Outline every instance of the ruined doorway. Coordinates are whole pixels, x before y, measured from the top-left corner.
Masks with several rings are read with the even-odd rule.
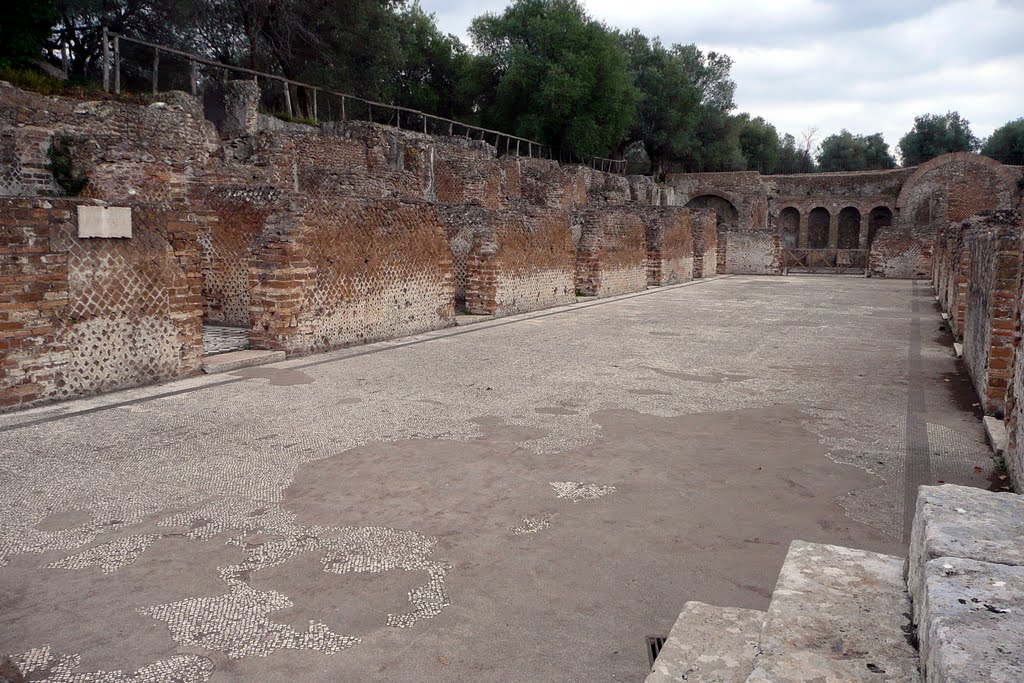
[[[824,249],[829,247],[829,236],[831,217],[829,210],[819,207],[812,210],[809,215],[808,224],[808,247],[814,249]]]
[[[892,225],[893,212],[887,207],[879,206],[871,210],[868,219],[868,226],[867,243],[866,247],[870,249],[879,231]]]
[[[800,220],[799,211],[793,207],[787,207],[780,212],[778,220],[779,226],[779,231],[782,239],[782,243],[785,248],[797,248],[799,244]]]
[[[716,214],[717,227],[735,228],[738,224],[738,212],[735,206],[731,202],[724,198],[716,195],[703,195],[692,198],[685,206],[687,208],[709,208],[714,210]]]
[[[837,247],[840,249],[857,249],[859,245],[861,215],[859,210],[853,207],[846,207],[840,211],[838,218],[838,230]]]

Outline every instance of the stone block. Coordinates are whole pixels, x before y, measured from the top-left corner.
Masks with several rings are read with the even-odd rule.
[[[928,562],[938,557],[955,557],[1016,566],[1024,565],[1024,497],[1011,493],[991,492],[974,488],[947,484],[940,486],[923,486],[919,489],[907,564],[907,585],[913,604],[914,621],[921,629],[925,566]]]
[[[1004,452],[1007,444],[1007,431],[1003,420],[992,416],[984,416],[983,422],[987,439],[995,455],[998,456]]]
[[[854,549],[794,541],[790,547],[773,594],[760,640],[760,651],[755,660],[755,668],[747,681],[919,681],[917,653],[909,640],[909,603],[902,577],[900,558]]]
[[[923,623],[919,631],[921,657],[926,681],[937,683],[957,681],[983,681],[1010,683],[1024,680],[1024,650],[1020,647],[1024,640],[1024,568],[959,558],[942,557],[929,561],[924,570]]]
[[[688,681],[692,683],[743,683],[751,672],[759,635],[766,612],[728,607],[718,607],[699,602],[692,601],[685,604],[655,662],[652,672],[646,679],[646,683],[667,683],[671,681]]]
[[[215,355],[204,359],[203,372],[207,374],[213,374],[227,372],[246,367],[258,366],[285,360],[287,354],[283,351],[259,350],[242,350]]]

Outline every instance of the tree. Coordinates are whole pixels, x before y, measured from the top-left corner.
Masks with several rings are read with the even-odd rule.
[[[8,5],[4,18],[0,25],[0,67],[18,67],[42,58],[42,46],[58,16],[56,4],[53,0],[14,0],[13,5]]]
[[[914,126],[898,143],[904,166],[914,166],[947,153],[956,152],[968,152],[977,150],[980,145],[979,139],[972,132],[968,121],[955,112],[948,112],[943,115],[926,114],[915,118]]]
[[[494,92],[483,94],[483,119],[488,126],[559,147],[580,157],[609,155],[621,145],[634,118],[636,93],[628,75],[626,58],[619,44],[618,36],[588,16],[579,0],[516,0],[501,15],[487,14],[474,19],[469,32],[496,86]]]
[[[890,153],[881,133],[869,135],[855,135],[844,129],[839,133],[831,135],[822,140],[817,157],[817,161],[821,171],[856,171],[895,168],[896,160]]]
[[[981,150],[984,155],[995,158],[1008,164],[1017,165],[1024,165],[1024,117],[1009,122],[997,129],[993,133],[985,142]]]
[[[398,104],[449,118],[463,118],[472,113],[474,95],[471,74],[473,58],[468,52],[465,45],[455,36],[441,33],[433,16],[424,12],[417,3],[398,14],[401,52],[401,66],[395,77],[395,92],[391,98]]]
[[[738,138],[740,149],[745,159],[747,170],[755,170],[764,173],[773,173],[779,163],[781,152],[781,143],[776,128],[761,117],[751,118],[749,114],[742,113],[735,117],[740,129]]]
[[[786,133],[783,137],[778,163],[776,169],[782,173],[810,173],[816,171],[814,160],[806,149],[798,145],[796,138],[791,134]]]
[[[695,114],[702,95],[683,68],[682,62],[656,39],[651,40],[635,29],[621,37],[633,82],[638,92],[636,115],[629,132],[629,138],[642,144],[656,171],[660,172],[665,162],[678,157],[695,144],[694,131]]]

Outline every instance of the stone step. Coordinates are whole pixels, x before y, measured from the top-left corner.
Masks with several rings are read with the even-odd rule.
[[[920,681],[918,657],[910,636],[910,605],[903,577],[903,560],[896,557],[836,546],[794,541],[790,546],[771,600],[760,639],[754,670],[747,680],[761,682],[832,681]]]
[[[652,672],[646,679],[646,683],[667,683],[671,681],[686,681],[692,683],[743,683],[753,668],[753,660],[757,650],[757,642],[765,617],[765,612],[740,608],[718,607],[694,601],[685,604],[655,662]]]
[[[985,416],[983,420],[986,437],[994,453],[997,457],[1003,454],[1008,439],[1004,421],[996,417],[990,416]]]
[[[1003,683],[1019,683],[1024,677],[1024,567],[958,558],[943,557],[929,561],[924,568],[924,588],[920,598],[922,621],[919,631],[922,664],[929,682],[980,681]]]
[[[233,371],[241,368],[268,364],[285,360],[287,354],[283,351],[259,350],[242,350],[209,356],[204,358],[203,373],[212,374]]]
[[[928,681],[961,680],[1024,681],[1024,664],[1020,645],[1024,637],[1024,496],[953,485],[919,487],[906,572],[923,667]]]

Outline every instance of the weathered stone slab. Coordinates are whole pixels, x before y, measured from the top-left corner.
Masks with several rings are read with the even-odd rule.
[[[227,372],[242,368],[267,364],[285,360],[286,356],[285,351],[257,350],[242,350],[210,356],[204,359],[203,371],[208,374]]]
[[[954,342],[953,346],[954,354],[957,358],[963,358],[963,347],[962,343]]]
[[[1005,449],[1007,442],[1007,434],[1004,421],[998,418],[991,416],[985,416],[983,419],[984,426],[987,439],[995,455],[1001,455]]]
[[[754,669],[748,681],[794,682],[801,681],[919,681],[917,653],[910,641],[909,602],[902,576],[902,558],[854,549],[795,541],[790,546],[768,610]]]
[[[921,599],[924,588],[924,572],[926,563],[938,557],[954,557],[1010,565],[1024,565],[1024,497],[1012,493],[992,492],[980,489],[946,484],[941,486],[922,486],[919,490],[911,536],[907,570],[907,584],[914,607],[914,624],[921,625]]]
[[[646,683],[667,683],[671,681],[688,681],[692,683],[743,683],[752,670],[759,635],[766,613],[754,610],[726,607],[718,607],[699,602],[686,602],[655,662],[652,672],[646,679]]]
[[[925,587],[923,599],[923,623],[919,631],[921,657],[927,681],[936,683],[968,681],[982,681],[1002,683],[1016,683],[1024,680],[1024,584],[1024,568],[965,559],[944,557],[928,561],[925,570]]]

